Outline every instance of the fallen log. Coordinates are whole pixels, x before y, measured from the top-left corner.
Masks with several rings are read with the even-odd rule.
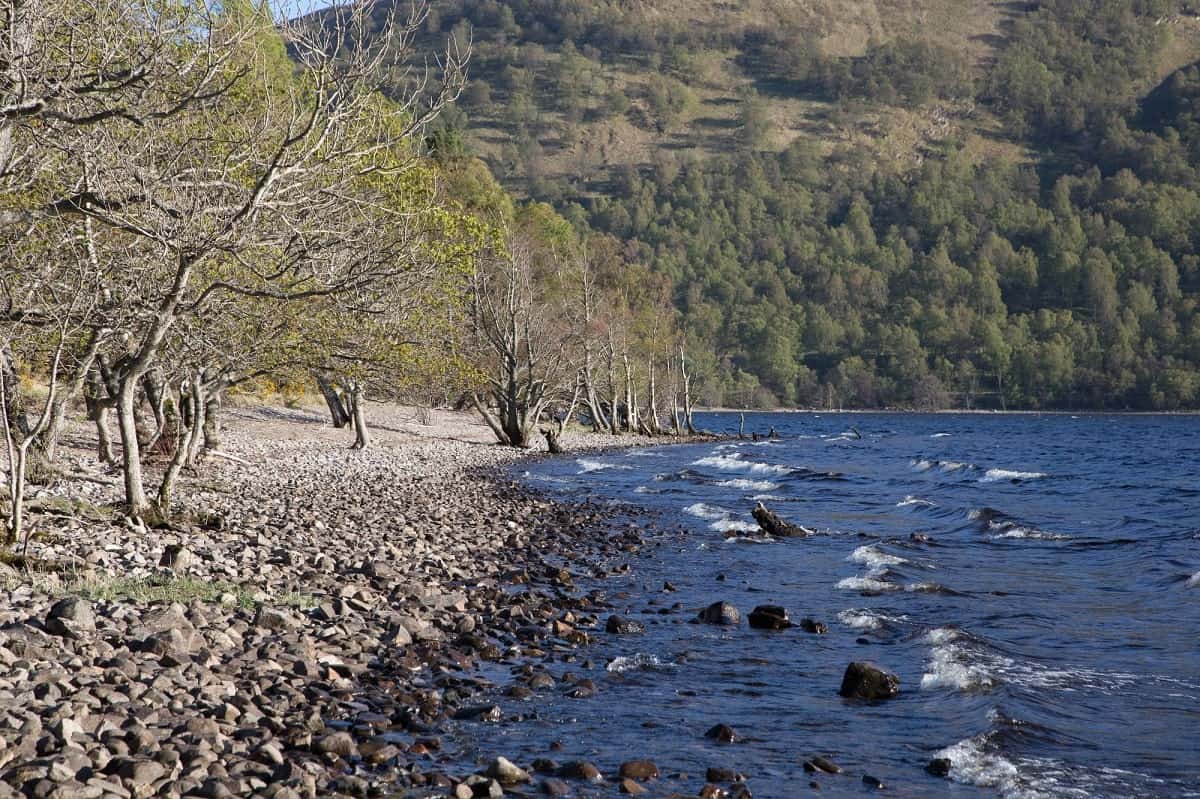
[[[788,522],[766,508],[760,501],[751,514],[764,532],[775,537],[804,537],[814,534],[811,530]]]

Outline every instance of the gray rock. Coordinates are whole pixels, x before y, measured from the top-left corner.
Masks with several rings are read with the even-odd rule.
[[[171,569],[177,573],[186,572],[198,563],[198,559],[194,553],[184,545],[178,544],[172,544],[165,547],[158,565]]]
[[[504,757],[496,757],[489,765],[486,771],[486,776],[490,777],[507,786],[531,781],[531,777],[528,772],[520,768]]]
[[[740,613],[736,607],[729,603],[721,601],[712,604],[699,613],[700,621],[711,624],[729,626],[736,626],[740,624]]]
[[[48,613],[45,624],[46,629],[53,634],[68,638],[79,638],[82,632],[94,632],[96,628],[95,618],[91,603],[78,597],[67,597],[54,604]]]

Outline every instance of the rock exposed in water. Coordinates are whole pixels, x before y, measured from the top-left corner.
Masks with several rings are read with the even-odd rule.
[[[531,775],[504,757],[497,757],[488,766],[486,775],[498,781],[503,785],[509,786],[532,781]]]
[[[763,531],[770,535],[778,537],[805,537],[811,535],[812,531],[786,521],[765,507],[760,501],[753,510],[752,515]]]
[[[631,634],[641,634],[646,632],[645,625],[640,622],[618,615],[611,615],[606,623],[606,633],[624,635]]]
[[[619,784],[619,789],[620,793],[634,796],[647,794],[648,790],[636,781],[630,778],[622,778]]]
[[[700,621],[711,624],[729,626],[736,626],[740,624],[741,617],[737,608],[728,602],[718,601],[701,611],[698,617]]]
[[[623,778],[629,778],[637,780],[644,780],[659,778],[659,770],[656,764],[649,760],[637,760],[628,761],[620,765],[619,776]]]
[[[889,699],[898,695],[900,681],[897,676],[868,661],[856,661],[848,664],[838,693],[846,698],[874,701]]]
[[[814,756],[810,761],[815,768],[823,772],[831,774],[842,773],[842,768],[823,756]]]
[[[952,761],[948,758],[933,758],[927,765],[925,770],[931,775],[944,778],[949,776],[952,766]]]
[[[563,764],[558,771],[558,775],[563,778],[580,780],[590,782],[599,782],[603,781],[603,777],[601,773],[595,765],[585,761],[574,761]]]
[[[805,632],[816,634],[824,634],[828,632],[827,626],[823,623],[806,617],[802,619],[799,625]]]
[[[793,626],[786,609],[780,606],[770,605],[761,605],[754,608],[748,616],[749,626],[756,629],[780,630],[789,628]]]
[[[884,783],[879,779],[870,775],[864,775],[862,778],[862,783],[867,786],[874,789],[884,789]]]
[[[735,731],[727,725],[723,724],[717,724],[711,728],[705,733],[705,737],[726,743],[734,743],[739,737]]]

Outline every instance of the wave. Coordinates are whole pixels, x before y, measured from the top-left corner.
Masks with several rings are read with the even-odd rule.
[[[1004,481],[1017,482],[1038,479],[1047,477],[1047,473],[1022,471],[999,469],[994,468],[986,471],[980,482],[995,482]]]
[[[684,512],[688,514],[702,519],[711,520],[723,519],[727,517],[729,512],[723,508],[711,505],[702,502],[698,502],[683,508]]]
[[[782,501],[788,501],[790,498],[781,495],[763,494],[759,494],[751,497],[753,501],[768,502],[773,501],[777,502]]]
[[[890,566],[896,566],[909,562],[904,558],[880,551],[875,545],[865,545],[857,548],[848,556],[847,560],[868,566],[870,570],[869,576],[879,576]]]
[[[606,670],[611,673],[624,673],[629,671],[654,670],[669,668],[672,664],[664,663],[656,655],[638,652],[631,656],[624,656],[616,657],[607,664]]]
[[[863,608],[849,608],[838,613],[837,618],[841,623],[858,630],[868,632],[878,631],[886,628],[889,624],[902,622],[906,620],[907,616],[894,617],[874,610]]]
[[[879,579],[875,576],[855,576],[842,579],[835,586],[840,589],[867,592],[883,592],[900,590],[900,586]]]
[[[710,529],[722,532],[727,532],[731,531],[740,532],[757,532],[761,529],[757,523],[728,518],[724,518],[714,522],[710,525]]]
[[[1034,528],[1018,526],[1008,523],[994,524],[988,525],[992,529],[998,529],[1003,531],[992,536],[993,540],[1004,539],[1025,539],[1048,540],[1069,540],[1071,536],[1064,534],[1047,532]]]
[[[657,494],[662,493],[661,490],[652,488],[648,486],[643,485],[635,488],[634,491],[635,494]]]
[[[631,470],[631,466],[620,464],[615,464],[597,460],[584,458],[576,459],[577,464],[581,470],[581,474],[605,470]]]
[[[896,503],[896,507],[920,506],[923,507],[937,507],[937,504],[931,501],[917,497],[913,495],[906,495],[904,499]]]
[[[964,462],[954,461],[946,461],[923,458],[911,460],[910,465],[913,469],[919,472],[926,472],[936,467],[942,471],[949,473],[961,471],[974,471],[980,468],[973,464]]]
[[[997,789],[1005,799],[1037,799],[1044,795],[1033,790],[1021,780],[1020,770],[1016,764],[1005,757],[989,745],[991,734],[985,733],[956,743],[935,753],[934,758],[948,759],[951,763],[949,778],[957,782],[983,788]]]
[[[758,481],[741,478],[736,478],[717,482],[718,486],[733,488],[750,491],[770,491],[778,487],[778,484],[767,481]]]
[[[952,435],[951,433],[943,432],[931,434],[930,438],[941,438],[948,437]]]
[[[1189,578],[1185,583],[1185,587],[1190,588],[1194,588],[1200,586],[1200,571],[1198,571]]]
[[[714,455],[705,457],[692,462],[692,465],[712,468],[724,471],[745,471],[757,474],[776,474],[781,475],[790,473],[792,470],[788,467],[744,460],[740,454],[736,453],[729,455]]]
[[[972,649],[960,643],[964,637],[960,631],[953,628],[938,628],[927,633],[925,639],[933,648],[920,684],[922,689],[945,688],[967,691],[974,690],[989,690],[998,684],[998,679],[982,664],[974,661]]]

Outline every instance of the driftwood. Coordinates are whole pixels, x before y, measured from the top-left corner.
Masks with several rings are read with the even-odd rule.
[[[755,508],[752,515],[764,532],[775,537],[805,537],[813,534],[811,530],[788,522],[766,508],[760,501]]]

